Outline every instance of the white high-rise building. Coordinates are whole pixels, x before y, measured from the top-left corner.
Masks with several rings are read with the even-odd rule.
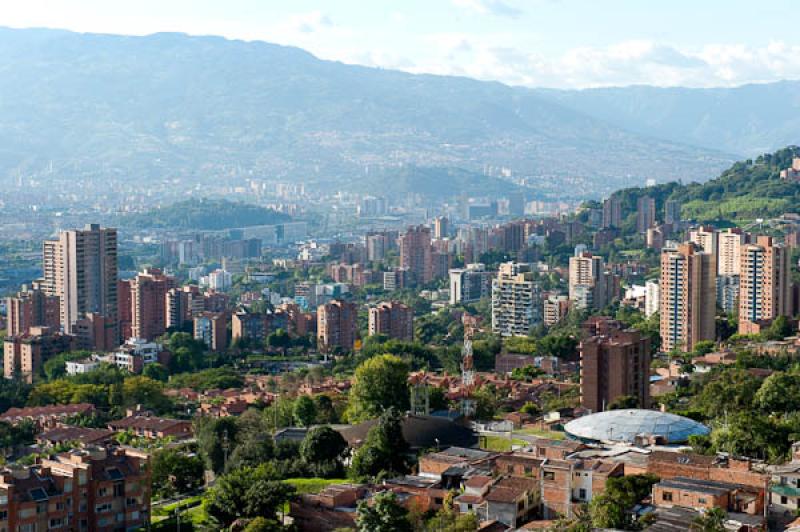
[[[648,318],[660,310],[660,284],[658,280],[650,280],[645,283],[645,314]]]
[[[728,229],[718,234],[718,275],[723,276],[739,275],[740,271],[740,264],[741,248],[745,243],[745,234],[738,228],[736,229]]]
[[[491,280],[495,273],[487,271],[484,264],[478,263],[467,264],[465,268],[452,269],[449,271],[450,285],[450,305],[474,302],[491,295]]]
[[[529,264],[510,262],[500,265],[498,276],[492,283],[492,328],[494,332],[503,336],[527,336],[534,327],[542,322],[542,304],[539,285],[534,279],[534,275]]]

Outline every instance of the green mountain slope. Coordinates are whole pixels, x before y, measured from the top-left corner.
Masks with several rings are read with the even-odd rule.
[[[501,168],[510,168],[515,176],[533,177],[534,192],[558,198],[566,178],[581,178],[583,192],[597,195],[654,178],[661,182],[677,178],[707,179],[736,159],[727,153],[631,132],[557,103],[532,90],[456,77],[418,75],[320,60],[303,50],[266,43],[171,34],[136,37],[0,28],[0,184],[13,183],[19,175],[55,187],[71,187],[94,180],[99,185],[136,182],[143,186],[179,177],[186,184],[229,185],[250,177],[279,180],[300,179],[319,188],[361,190],[368,178],[381,189],[394,176],[390,170],[408,165],[423,168],[456,168],[497,177]],[[483,182],[475,189],[460,191],[480,195]]]
[[[664,202],[669,199],[681,201],[684,217],[703,222],[723,220],[741,223],[759,218],[766,219],[778,216],[787,212],[800,213],[800,182],[780,180],[780,171],[791,166],[793,157],[800,156],[800,147],[790,146],[774,153],[762,155],[755,159],[737,162],[718,177],[707,182],[686,184],[670,183],[653,187],[625,189],[614,193],[623,200],[624,208],[629,212],[635,211],[638,198],[647,195],[655,198],[658,212],[663,212]]]
[[[223,200],[201,199],[193,199],[176,203],[144,213],[128,215],[121,219],[120,223],[129,227],[142,228],[162,228],[192,230],[220,230],[260,225],[271,225],[291,221],[289,216],[269,209],[246,203]]]

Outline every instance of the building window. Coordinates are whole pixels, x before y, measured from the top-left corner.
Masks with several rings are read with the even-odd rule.
[[[125,488],[124,483],[120,482],[121,483],[115,483],[113,487],[113,492],[115,497],[120,497],[124,496],[125,492]]]
[[[781,496],[780,500],[781,504],[786,505],[788,502],[788,498],[785,496]]]
[[[662,495],[662,500],[665,501],[671,501],[673,500],[671,492],[663,492]]]
[[[581,500],[585,500],[587,496],[586,490],[582,488],[580,489],[579,490],[579,497]]]
[[[707,502],[705,498],[699,498],[698,501],[699,504],[706,504],[706,502]]]
[[[545,471],[543,474],[544,481],[545,480],[551,480],[549,481],[555,480],[555,473],[551,471]]]

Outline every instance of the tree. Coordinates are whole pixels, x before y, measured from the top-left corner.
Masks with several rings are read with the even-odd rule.
[[[765,378],[754,397],[754,405],[766,413],[776,413],[794,411],[800,409],[800,376],[782,372],[777,372]]]
[[[312,428],[306,435],[300,447],[300,458],[315,471],[315,476],[339,476],[344,472],[343,462],[348,449],[347,443],[340,433],[326,426]]]
[[[690,530],[698,532],[724,532],[726,529],[724,525],[727,515],[723,509],[715,507],[706,511],[694,519]]]
[[[640,406],[639,401],[636,397],[628,395],[623,395],[616,398],[608,404],[607,410],[630,409],[637,408]]]
[[[294,494],[295,490],[291,485],[275,480],[273,471],[266,464],[256,467],[242,467],[219,477],[216,484],[207,492],[203,502],[207,514],[224,527],[229,527],[236,519],[263,517],[274,520],[278,509]]]
[[[153,454],[151,469],[153,490],[162,498],[172,497],[178,494],[185,493],[197,488],[203,484],[204,474],[204,466],[200,457],[188,455],[176,449],[160,449]]]
[[[158,412],[168,410],[172,402],[163,394],[163,384],[148,377],[142,376],[136,376],[125,379],[122,389],[124,405],[128,406],[141,405],[145,408],[154,410]]]
[[[162,382],[166,382],[169,377],[169,373],[166,367],[159,363],[152,363],[144,366],[142,371],[142,375],[151,379]]]
[[[298,425],[306,428],[315,422],[317,415],[317,410],[314,401],[309,397],[305,395],[302,395],[295,400],[293,410],[293,416]]]
[[[493,389],[490,389],[490,386],[485,386],[473,393],[473,398],[476,402],[475,418],[483,420],[492,419],[497,411],[497,399]]]
[[[369,430],[366,440],[353,456],[350,471],[351,476],[356,479],[377,477],[382,475],[405,474],[408,470],[408,464],[407,455],[409,447],[402,433],[402,420],[400,414],[393,409],[389,409],[381,415],[376,425]]]
[[[284,357],[287,349],[291,346],[292,340],[288,333],[283,329],[280,328],[269,334],[266,341],[268,347],[280,350]]]
[[[339,420],[333,400],[329,395],[324,394],[320,394],[313,397],[313,399],[315,404],[317,421],[319,423],[337,423]]]
[[[432,532],[476,532],[479,527],[479,520],[474,512],[469,512],[461,514],[455,511],[453,501],[456,492],[452,491],[446,495],[439,511],[425,523],[424,530]]]
[[[389,490],[377,494],[373,499],[374,504],[370,505],[366,500],[358,503],[356,523],[358,532],[412,532],[412,526],[408,516],[408,511],[397,502],[395,494]]]
[[[243,532],[276,532],[284,530],[286,529],[276,521],[267,519],[263,517],[257,517],[251,520],[244,529]]]
[[[355,372],[352,386],[349,393],[349,401],[346,413],[347,420],[352,423],[356,423],[377,417],[387,409],[394,408],[404,412],[409,408],[408,374],[410,369],[404,361],[393,355],[382,355],[370,359],[359,365]]]
[[[526,402],[519,411],[532,416],[539,416],[541,413],[541,409],[536,403],[530,402]]]
[[[790,320],[785,316],[782,315],[775,318],[764,333],[761,335],[767,340],[781,340],[793,334],[792,326]]]
[[[627,529],[640,529],[627,511],[649,494],[651,488],[659,479],[653,475],[645,474],[611,478],[607,482],[605,492],[593,498],[589,505],[589,512],[593,527],[598,528]]]
[[[238,427],[235,419],[230,417],[217,418],[201,417],[195,421],[195,436],[197,440],[199,453],[204,460],[207,468],[218,474],[224,470],[229,452],[234,447],[238,434]]]
[[[716,347],[716,342],[709,340],[704,340],[696,343],[693,352],[693,356],[702,356],[707,354],[713,352]]]

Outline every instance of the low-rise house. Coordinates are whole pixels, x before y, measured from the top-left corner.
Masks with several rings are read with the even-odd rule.
[[[764,507],[758,492],[752,488],[732,483],[677,477],[672,479],[662,480],[653,486],[653,503],[657,506],[676,506],[704,511],[713,508],[721,508],[726,511],[751,515],[763,515]]]
[[[33,421],[39,430],[56,426],[62,422],[73,416],[80,415],[90,415],[95,412],[95,408],[92,404],[86,403],[80,403],[68,405],[54,405],[38,407],[11,408],[0,416],[0,420],[14,425],[24,420]]]
[[[382,488],[390,490],[398,496],[398,501],[407,509],[422,513],[441,509],[444,499],[450,491],[444,488],[442,481],[423,476],[407,475],[384,481]]]
[[[76,443],[82,447],[89,446],[104,445],[110,443],[114,436],[114,432],[109,430],[74,426],[62,425],[37,435],[36,440],[40,445],[54,445],[70,443]]]
[[[98,368],[102,362],[101,357],[94,355],[93,356],[78,360],[66,361],[65,366],[66,373],[69,375],[75,375],[89,373]]]
[[[350,484],[330,485],[317,494],[303,494],[290,502],[289,516],[293,519],[294,524],[299,532],[321,532],[339,529],[355,528],[356,508],[358,502],[367,496],[368,490],[364,485]]]
[[[494,454],[482,450],[459,447],[450,447],[444,450],[423,455],[419,458],[418,467],[419,475],[437,479],[441,479],[443,474],[453,467],[475,467],[487,463]]]
[[[149,439],[157,439],[171,437],[178,439],[191,437],[193,433],[192,425],[192,421],[162,418],[145,413],[143,414],[134,414],[119,420],[109,422],[108,429],[118,432],[125,432],[129,431],[137,436]]]
[[[510,476],[498,480],[490,489],[484,498],[486,505],[486,519],[498,521],[510,527],[515,528],[534,517],[539,507],[539,482],[532,478]]]
[[[784,515],[796,515],[800,507],[800,462],[793,461],[786,464],[771,467],[771,479],[769,487],[769,495],[770,511],[775,514]]]

